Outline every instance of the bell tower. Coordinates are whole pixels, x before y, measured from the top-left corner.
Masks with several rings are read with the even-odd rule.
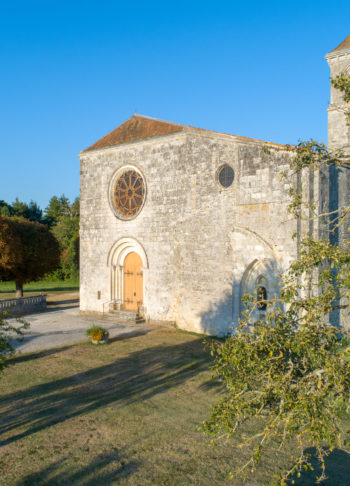
[[[350,126],[347,117],[347,111],[350,110],[350,103],[346,104],[343,97],[345,94],[331,85],[330,102],[328,109],[328,147],[329,153],[341,148],[343,162],[340,168],[333,166],[329,167],[328,177],[326,179],[329,184],[325,184],[324,191],[327,195],[328,203],[325,208],[332,212],[338,211],[335,218],[335,225],[332,224],[332,216],[329,228],[333,228],[329,235],[330,240],[333,244],[342,246],[349,241],[350,214],[346,215],[344,220],[339,224],[338,216],[342,214],[342,208],[349,207],[350,193]],[[325,56],[330,68],[330,77],[333,79],[342,74],[350,77],[350,35],[334,49]],[[335,325],[345,326],[349,318],[347,311],[340,312],[338,308],[330,314],[330,321]]]
[[[350,155],[350,127],[346,119],[346,113],[345,115],[346,106],[343,100],[343,93],[331,85],[331,93],[330,104],[328,110],[328,147],[330,151],[337,149],[342,149],[345,155]],[[350,75],[350,34],[343,42],[325,56],[330,68],[331,79],[333,79],[340,74]],[[350,109],[350,105],[346,108]]]
[[[331,211],[341,210],[349,206],[350,194],[350,126],[347,117],[347,111],[350,110],[350,104],[345,103],[343,97],[343,93],[339,90],[331,86],[331,95],[330,104],[328,110],[328,148],[330,152],[338,149],[342,150],[343,163],[341,168],[329,167],[328,190],[328,209]],[[342,74],[350,76],[350,35],[342,43],[325,56],[331,71],[331,79],[335,79],[338,75]],[[331,240],[336,244],[341,244],[349,240],[350,215],[348,214],[342,224],[336,227],[330,235]]]

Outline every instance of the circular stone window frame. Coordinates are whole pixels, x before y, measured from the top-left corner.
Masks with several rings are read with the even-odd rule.
[[[231,164],[227,163],[223,163],[225,164],[220,165],[216,171],[215,177],[216,181],[217,184],[220,189],[220,190],[224,190],[224,191],[232,189],[232,188],[234,185],[236,177],[235,171]],[[233,173],[233,178],[232,183],[228,186],[226,187],[221,184],[220,179],[219,177],[221,172],[225,167],[228,167],[232,169]]]
[[[134,165],[128,165],[124,165],[115,171],[110,181],[108,191],[108,199],[109,205],[114,215],[119,219],[123,221],[130,221],[134,219],[139,215],[143,208],[146,200],[147,194],[147,187],[146,180],[144,175],[140,169]],[[134,215],[130,216],[126,216],[120,213],[114,203],[114,196],[115,188],[117,181],[121,175],[129,171],[134,171],[141,176],[144,186],[144,195],[142,203],[138,210]]]

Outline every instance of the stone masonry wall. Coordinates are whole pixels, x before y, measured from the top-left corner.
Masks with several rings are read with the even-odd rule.
[[[330,151],[340,148],[345,156],[350,157],[350,127],[346,118],[346,110],[349,110],[349,106],[345,106],[343,96],[345,95],[339,90],[331,86],[331,99],[328,111],[328,146]],[[347,206],[350,198],[350,170],[344,166],[341,170],[330,169],[330,184],[330,211],[340,207]],[[331,79],[342,73],[350,77],[350,49],[346,49],[330,53],[326,56],[331,72]],[[350,217],[349,215],[339,229],[339,234],[334,242],[339,243],[349,239],[349,233]]]
[[[344,109],[343,93],[331,85],[331,95],[330,104],[328,110],[328,146],[330,150],[342,148],[349,156],[350,154],[350,128],[346,120]],[[350,76],[350,49],[338,51],[329,53],[326,58],[331,70],[331,79],[335,79],[337,75],[343,73]]]
[[[296,229],[296,223],[287,212],[288,184],[281,180],[281,171],[287,168],[290,152],[271,144],[269,153],[262,148],[262,144],[240,138],[203,132],[186,132],[164,137],[81,154],[81,311],[103,312],[105,302],[113,298],[111,287],[111,269],[107,264],[108,255],[114,243],[122,237],[134,238],[143,246],[148,260],[148,268],[144,270],[144,304],[148,316],[155,320],[175,321],[180,328],[213,334],[224,334],[238,318],[241,310],[240,298],[244,292],[252,288],[259,273],[267,277],[270,294],[277,291],[276,275],[296,256],[296,241],[291,238]],[[108,198],[109,185],[114,172],[125,165],[133,165],[143,173],[147,187],[146,202],[140,214],[132,221],[121,221],[112,212]],[[227,189],[222,188],[217,180],[218,169],[227,162],[235,171],[234,183]]]

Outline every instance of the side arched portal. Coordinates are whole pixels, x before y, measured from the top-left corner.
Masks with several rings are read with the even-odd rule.
[[[257,303],[254,311],[252,315],[255,319],[263,318],[267,307],[265,301],[278,298],[279,294],[279,276],[281,272],[274,260],[270,258],[261,259],[255,259],[247,268],[243,276],[241,283],[241,314],[244,309],[242,299],[246,293],[253,296]]]
[[[242,299],[245,294],[249,294],[254,296],[257,303],[254,318],[258,319],[260,315],[265,313],[266,309],[263,301],[271,299],[279,295],[279,278],[283,271],[289,264],[289,255],[285,255],[281,253],[271,240],[246,227],[241,227],[235,226],[230,234],[231,246],[234,257],[233,280],[233,322],[237,324],[245,308]],[[257,301],[258,296],[261,298]]]
[[[144,290],[143,292],[145,270],[148,269],[148,263],[145,251],[141,244],[136,239],[126,237],[120,239],[114,243],[108,255],[107,264],[110,268],[110,275],[111,301],[115,303],[116,308],[123,308],[127,310],[136,310],[143,305],[143,300]]]

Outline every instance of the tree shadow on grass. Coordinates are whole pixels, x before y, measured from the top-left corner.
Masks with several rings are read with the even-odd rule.
[[[315,448],[310,448],[305,451],[305,453],[310,454],[311,463],[315,471],[310,470],[302,472],[300,478],[292,477],[287,484],[292,484],[292,480],[294,480],[294,486],[311,486],[315,485],[330,486],[346,486],[350,485],[350,454],[343,450],[336,449],[329,453],[325,461],[326,467],[326,473],[327,479],[320,483],[317,483],[317,477],[320,477],[322,472],[320,463],[316,457],[316,452]]]
[[[199,388],[205,391],[216,390],[224,392],[225,391],[225,387],[222,381],[214,377],[202,383]]]
[[[136,461],[127,461],[116,451],[100,454],[85,467],[78,467],[73,470],[66,465],[64,460],[54,462],[47,467],[37,472],[29,474],[18,481],[14,486],[55,486],[79,484],[86,486],[108,485],[116,482],[131,475],[137,470],[138,464]]]
[[[34,360],[38,359],[58,353],[62,352],[67,351],[67,349],[71,347],[71,345],[66,345],[68,346],[63,346],[49,349],[33,353],[23,354],[24,355],[20,354],[15,355],[12,357],[7,359],[7,364],[10,365]]]
[[[174,345],[160,345],[137,351],[112,363],[47,383],[31,387],[2,397],[0,412],[0,446],[5,445],[49,427],[77,416],[86,414],[107,405],[114,405],[121,406],[148,399],[169,389],[180,385],[200,372],[208,369],[210,365],[208,354],[203,348],[203,341],[199,339],[191,342]]]
[[[7,359],[6,362],[8,365],[19,364],[17,363],[27,362],[63,352],[72,347],[71,343],[60,347],[56,347],[36,352],[27,352],[23,354],[19,353]],[[118,334],[118,335],[109,339],[108,344],[110,344],[116,341],[120,341],[125,340],[130,338],[147,334],[151,330],[148,328],[141,328],[130,331]],[[25,342],[27,343],[32,339],[36,339],[39,335],[25,335]],[[16,342],[20,343],[24,341],[14,340],[12,343],[13,346]],[[53,332],[52,334],[55,335],[59,334],[61,332]],[[64,334],[67,333],[64,331],[60,331]]]

